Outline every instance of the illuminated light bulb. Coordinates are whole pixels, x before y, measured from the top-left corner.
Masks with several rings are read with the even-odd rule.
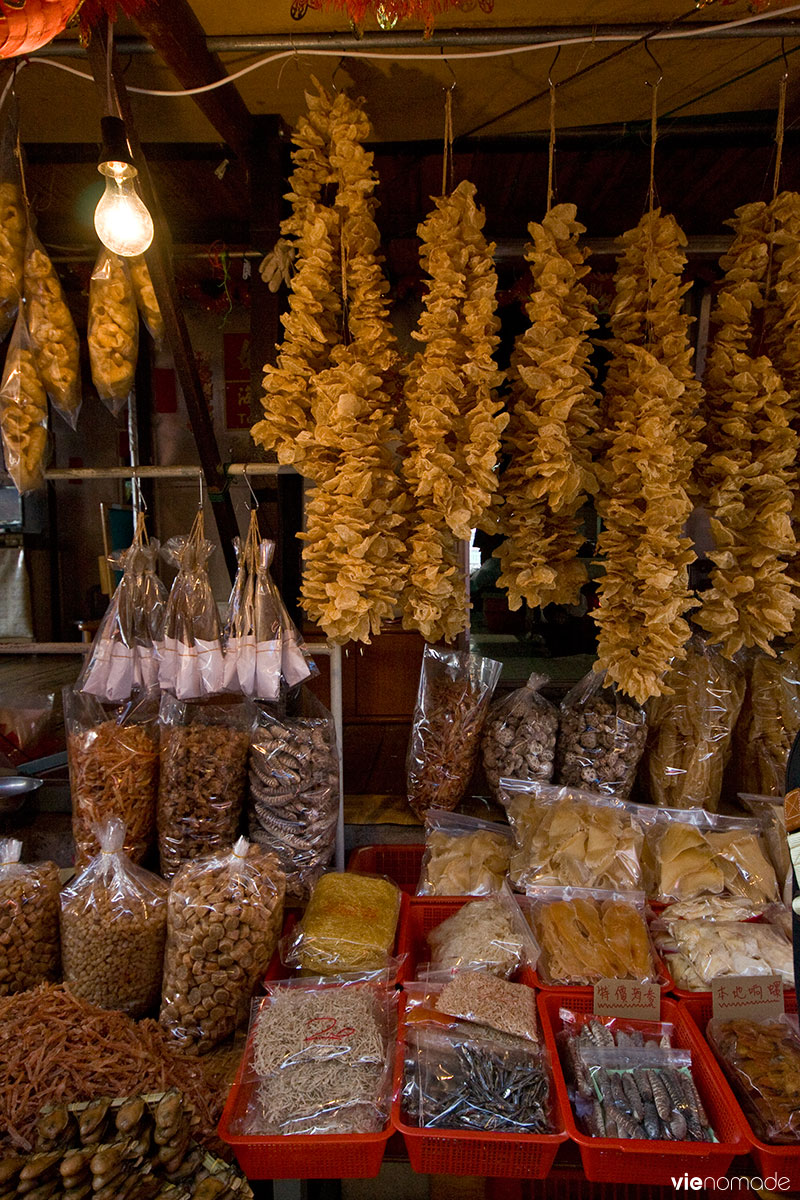
[[[106,176],[106,188],[95,210],[94,223],[99,238],[108,249],[122,256],[130,257],[142,254],[149,248],[154,236],[154,225],[148,209],[136,192],[134,186],[135,171],[127,163],[111,162],[99,167]]]

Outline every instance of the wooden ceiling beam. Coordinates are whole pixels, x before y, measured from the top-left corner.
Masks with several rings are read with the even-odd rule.
[[[166,3],[142,5],[135,19],[138,27],[184,88],[189,89],[204,86],[227,76],[227,72],[218,54],[208,49],[205,31],[187,0],[170,0]],[[233,152],[247,163],[252,139],[252,120],[250,112],[234,84],[191,97]]]

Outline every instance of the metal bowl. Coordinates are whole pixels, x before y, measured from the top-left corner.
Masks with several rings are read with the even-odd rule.
[[[22,808],[29,794],[39,789],[44,781],[40,778],[10,775],[10,776],[0,777],[0,815],[15,813]]]

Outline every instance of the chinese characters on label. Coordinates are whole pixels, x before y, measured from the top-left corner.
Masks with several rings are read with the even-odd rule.
[[[660,1017],[660,1008],[661,996],[660,989],[656,983],[613,979],[602,979],[594,986],[594,1014],[640,1019],[647,1021],[658,1021]]]

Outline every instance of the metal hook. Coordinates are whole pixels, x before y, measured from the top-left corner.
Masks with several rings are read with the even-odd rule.
[[[560,44],[557,48],[555,55],[548,71],[547,81],[550,88],[554,88],[557,86],[552,79],[552,73],[556,65],[560,55],[562,48]]]
[[[198,511],[202,513],[204,506],[204,476],[201,469],[198,475],[199,483],[199,500]]]
[[[440,45],[440,50],[441,60],[447,68],[451,76],[452,81],[448,90],[452,91],[457,87],[457,80],[452,67],[448,59],[444,55],[444,47]]]
[[[654,83],[652,83],[648,80],[645,81],[647,87],[658,87],[664,79],[663,70],[652,52],[649,43],[649,39],[646,39],[643,44],[646,52],[655,66],[658,72],[658,77]]]
[[[257,510],[259,506],[259,503],[250,480],[247,474],[247,464],[244,464],[243,469],[243,477],[251,496],[252,501],[251,510]]]
[[[336,82],[336,78],[342,67],[344,56],[341,56],[332,74],[331,81],[331,85],[335,93],[339,91]]]

